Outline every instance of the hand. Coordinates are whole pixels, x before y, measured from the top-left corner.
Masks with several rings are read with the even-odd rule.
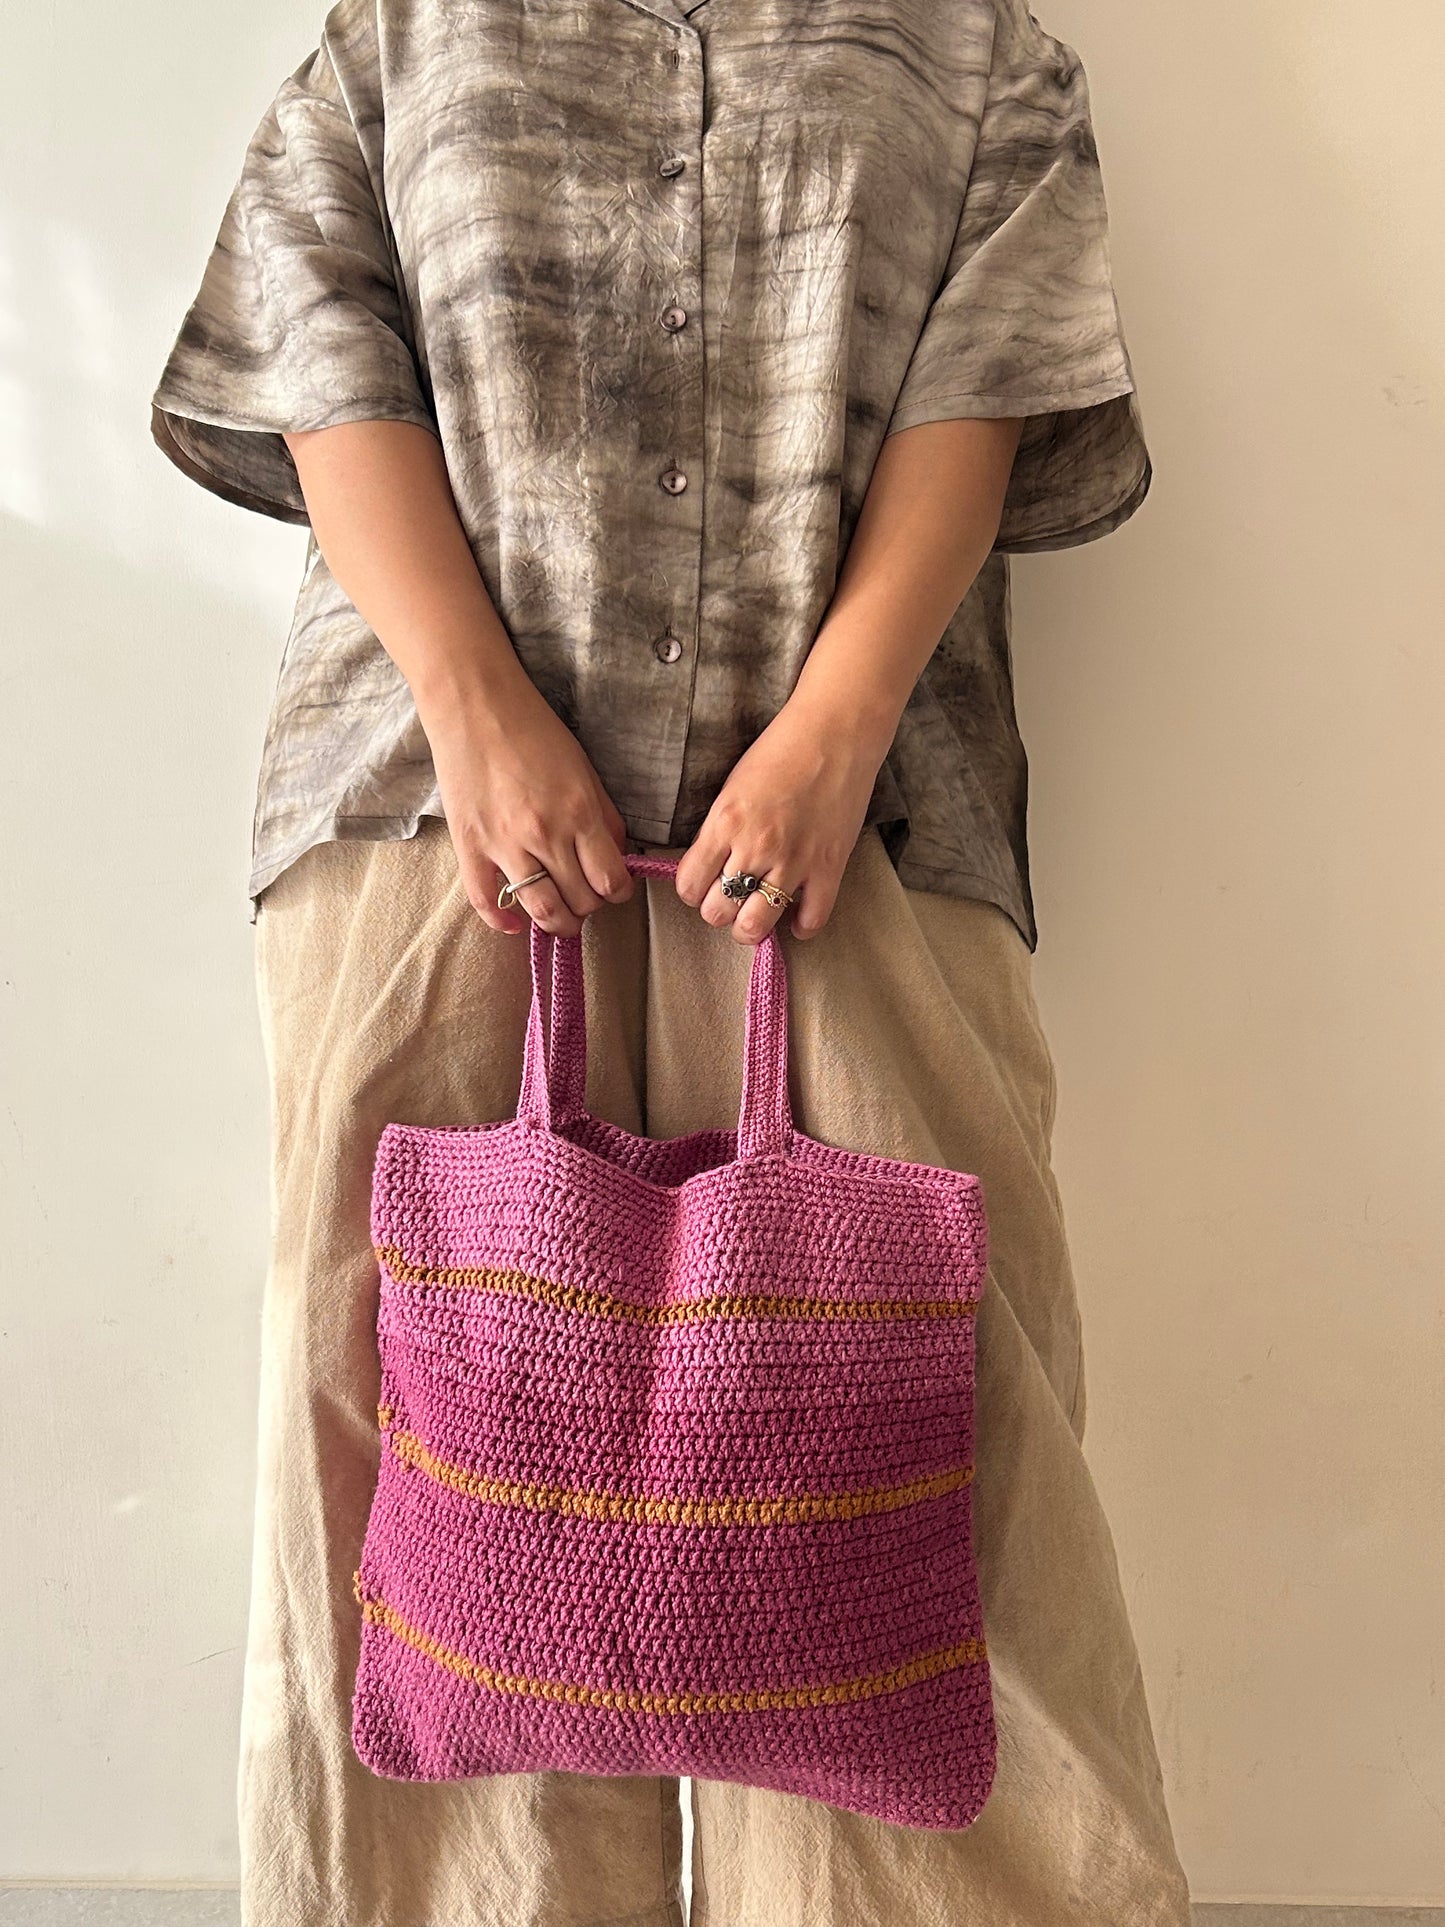
[[[846,864],[862,829],[872,788],[897,725],[802,698],[797,691],[735,764],[694,841],[678,862],[677,893],[715,927],[730,927],[735,940],[754,944],[763,939],[784,913],[757,891],[740,901],[723,895],[719,873],[749,871],[793,894],[791,931],[803,939],[817,934],[831,914]]]
[[[558,937],[577,934],[586,916],[605,902],[627,901],[635,883],[622,858],[627,828],[576,737],[529,679],[518,677],[503,696],[495,691],[452,699],[444,709],[423,716],[448,825],[467,897],[484,921],[498,931],[520,935],[529,919]],[[518,893],[528,915],[498,908],[496,898],[505,880],[525,877],[540,868],[549,874]]]

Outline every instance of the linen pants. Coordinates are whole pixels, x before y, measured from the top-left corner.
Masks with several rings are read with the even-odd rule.
[[[530,988],[529,942],[487,928],[464,896],[446,824],[425,818],[413,839],[325,842],[305,852],[260,898],[255,929],[258,993],[270,1080],[273,1130],[272,1257],[264,1291],[254,1556],[238,1777],[244,1927],[680,1927],[682,1827],[678,1779],[546,1772],[416,1784],[375,1777],[354,1757],[349,1726],[361,1620],[352,1590],[379,1460],[376,1266],[369,1240],[369,1187],[376,1140],[386,1121],[468,1125],[515,1114]],[[1032,991],[1030,951],[1007,913],[987,902],[905,889],[871,826],[852,851],[832,918],[811,940],[783,935],[789,980],[791,1097],[797,1127],[825,1142],[979,1173],[990,1223],[990,1267],[976,1323],[975,1539],[999,1740],[996,1780],[976,1822],[955,1832],[900,1827],[799,1796],[694,1778],[691,1927],[1188,1927],[1189,1911],[1113,1541],[1081,1448],[1086,1403],[1079,1314],[1050,1147],[1057,1085]],[[589,1110],[655,1138],[738,1122],[749,947],[703,923],[667,879],[635,878],[635,896],[585,919]]]

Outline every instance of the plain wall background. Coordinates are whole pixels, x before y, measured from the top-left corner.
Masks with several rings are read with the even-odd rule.
[[[1403,0],[1377,17],[1336,0],[1134,5],[1131,0],[1046,0],[1039,18],[1085,58],[1113,220],[1116,277],[1157,471],[1153,494],[1131,525],[1090,547],[1015,562],[1015,648],[1041,936],[1036,984],[1061,1077],[1056,1153],[1085,1314],[1089,1457],[1114,1526],[1182,1850],[1198,1897],[1445,1902],[1445,1434],[1441,1421],[1445,718],[1439,101],[1445,97],[1445,45],[1434,0]],[[232,1881],[234,1749],[247,1600],[257,1323],[267,1247],[267,1122],[245,890],[254,772],[305,535],[206,497],[151,447],[146,406],[257,118],[317,37],[324,6],[10,5],[0,121],[0,419],[3,423],[4,1079],[6,1613],[0,1879]]]

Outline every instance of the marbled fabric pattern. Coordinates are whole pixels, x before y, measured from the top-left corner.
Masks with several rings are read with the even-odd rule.
[[[1027,762],[1013,712],[1008,557],[1087,541],[1118,527],[1145,498],[1152,472],[1113,286],[1102,181],[1081,61],[1012,0],[665,0],[340,0],[256,127],[209,258],[153,397],[152,433],[183,471],[230,502],[303,524],[308,514],[282,432],[374,417],[414,421],[438,434],[476,563],[529,674],[580,740],[635,839],[676,844],[692,839],[734,762],[784,703],[822,620],[884,435],[926,420],[1027,415],[997,542],[912,693],[867,811],[906,886],[994,901],[1037,943],[1026,843]],[[251,898],[304,850],[323,839],[404,837],[442,810],[427,743],[405,681],[331,574],[311,537],[258,772]]]

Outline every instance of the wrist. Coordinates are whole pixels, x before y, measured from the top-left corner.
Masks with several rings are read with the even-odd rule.
[[[470,658],[432,666],[423,676],[414,677],[410,685],[415,706],[429,740],[436,742],[451,736],[464,736],[470,740],[504,734],[529,700],[539,700],[538,693],[516,656],[509,651],[512,660],[487,661]]]
[[[863,760],[880,766],[892,746],[907,697],[874,680],[854,676],[845,688],[836,676],[809,673],[809,657],[786,704],[792,714],[823,740],[845,743]]]

